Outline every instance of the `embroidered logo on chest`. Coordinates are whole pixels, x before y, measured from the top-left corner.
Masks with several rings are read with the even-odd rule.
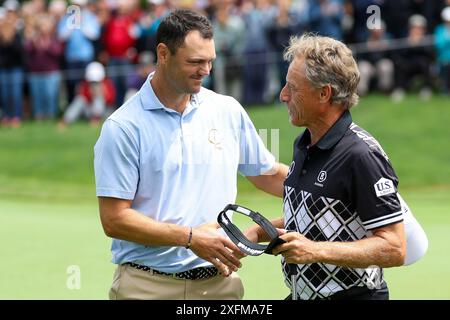
[[[214,128],[209,131],[208,138],[209,143],[211,143],[216,149],[221,150],[222,148],[222,138],[221,133],[218,131],[219,130]]]
[[[327,178],[327,172],[323,170],[321,170],[317,178],[317,182],[314,183],[316,186],[323,187],[323,184],[322,184]]]

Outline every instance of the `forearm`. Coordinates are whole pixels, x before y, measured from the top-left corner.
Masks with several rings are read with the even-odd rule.
[[[380,267],[390,267],[399,266],[403,264],[401,248],[388,243],[385,239],[378,237],[372,237],[361,240],[348,242],[316,242],[317,247],[314,260],[324,263],[342,266],[350,268],[365,268],[374,265]]]
[[[267,242],[271,240],[268,235],[259,225],[256,224],[246,230],[245,234],[249,239],[250,240],[258,243],[261,242]],[[271,220],[271,223],[277,228],[284,228],[284,220],[283,218],[279,218],[277,219]]]
[[[259,189],[265,192],[273,195],[279,197],[283,197],[284,187],[284,181],[287,175],[288,169],[289,169],[287,165],[281,163],[277,163],[271,171],[263,175],[251,177],[252,176],[247,177],[249,181]]]
[[[133,209],[130,208],[121,210],[113,219],[103,222],[105,233],[110,237],[129,241],[151,246],[185,246],[188,242],[190,228],[185,226],[181,226],[174,224],[159,222],[141,214]]]

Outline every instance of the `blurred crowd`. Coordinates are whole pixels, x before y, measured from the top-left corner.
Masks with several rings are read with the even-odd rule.
[[[339,39],[351,45],[357,58],[361,75],[359,91],[361,96],[372,90],[378,90],[390,95],[396,101],[400,101],[408,91],[420,92],[420,98],[427,99],[434,93],[448,94],[450,90],[450,0],[237,0],[54,0],[0,1],[0,91],[1,125],[16,127],[25,119],[59,119],[62,128],[83,116],[94,125],[117,108],[140,88],[149,73],[155,69],[156,60],[155,47],[156,30],[162,18],[175,8],[189,8],[204,12],[213,22],[217,58],[214,62],[212,72],[204,85],[218,92],[234,96],[246,106],[270,103],[277,99],[280,87],[284,84],[287,67],[281,55],[292,35],[313,32]]]

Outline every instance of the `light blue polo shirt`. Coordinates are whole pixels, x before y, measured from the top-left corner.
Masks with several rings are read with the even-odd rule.
[[[182,114],[165,107],[157,98],[150,83],[151,74],[138,93],[117,110],[105,121],[99,138],[94,148],[95,160],[96,196],[120,198],[132,200],[132,208],[145,215],[158,221],[193,227],[206,223],[216,221],[218,213],[229,203],[235,203],[237,191],[237,171],[246,176],[256,176],[269,171],[275,164],[274,156],[267,150],[242,106],[232,97],[221,95],[204,88],[197,94],[192,96],[190,103]],[[180,272],[210,264],[183,247],[155,246],[147,246],[113,238],[112,247],[112,262],[118,264],[133,262],[151,267],[164,272]]]

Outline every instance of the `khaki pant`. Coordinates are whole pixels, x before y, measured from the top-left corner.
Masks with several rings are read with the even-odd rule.
[[[233,273],[228,277],[223,277],[219,275],[208,279],[192,280],[176,279],[168,276],[153,274],[148,271],[139,270],[128,265],[119,265],[115,272],[113,282],[109,294],[110,300],[123,300],[127,299],[146,300],[239,300],[243,298],[244,290],[241,280],[237,273]]]

